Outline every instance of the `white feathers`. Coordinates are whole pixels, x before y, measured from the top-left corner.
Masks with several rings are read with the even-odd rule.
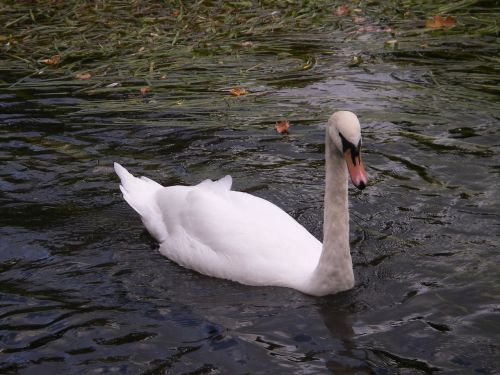
[[[354,113],[347,111],[338,111],[331,116],[328,122],[327,133],[332,141],[340,152],[342,152],[342,142],[340,137],[340,133],[348,141],[355,146],[357,146],[361,139],[360,124],[358,118]]]
[[[212,190],[217,191],[227,191],[231,190],[232,182],[232,178],[230,175],[226,175],[226,176],[216,181],[213,181],[209,179],[203,181],[196,186],[202,187],[205,187]]]
[[[121,182],[120,189],[126,202],[140,215],[143,222],[147,229],[159,242],[163,241],[167,235],[166,229],[162,223],[162,215],[154,199],[156,192],[163,188],[163,186],[146,177],[137,178],[132,175],[123,167],[115,161],[114,166],[115,171],[120,178]]]

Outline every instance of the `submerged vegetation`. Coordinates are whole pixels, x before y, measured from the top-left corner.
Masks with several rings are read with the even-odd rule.
[[[285,102],[276,94],[279,90],[305,87],[330,77],[390,70],[392,64],[409,64],[426,67],[422,75],[429,84],[455,91],[452,82],[456,81],[479,94],[498,95],[499,79],[498,7],[495,2],[466,0],[457,2],[439,1],[422,3],[412,0],[369,1],[365,0],[325,1],[202,1],[194,2],[172,1],[91,1],[23,0],[1,2],[0,12],[0,86],[7,90],[24,90],[26,98],[40,91],[56,96],[71,96],[83,99],[72,103],[72,112],[77,111],[78,121],[96,122],[93,116],[100,115],[100,123],[112,113],[119,113],[124,123],[135,122],[137,113],[147,114],[148,118],[193,118],[194,114],[232,117],[235,126],[242,112],[254,113],[252,121],[257,126],[291,116],[300,116],[300,122],[307,123],[317,116],[318,106],[292,113],[290,104],[283,110],[273,110]],[[268,106],[267,111],[261,106],[263,96]]]
[[[0,7],[0,37],[2,57],[0,64],[0,78],[10,85],[23,83],[32,78],[38,80],[91,80],[88,84],[95,88],[110,81],[143,79],[147,82],[167,79],[170,72],[191,63],[194,70],[197,58],[202,59],[207,56],[217,56],[223,64],[225,58],[250,54],[280,53],[279,37],[273,43],[259,44],[270,33],[313,33],[317,31],[342,29],[349,38],[343,42],[357,44],[368,39],[364,34],[383,34],[373,46],[365,46],[368,50],[394,48],[401,50],[431,50],[437,34],[444,33],[463,37],[488,36],[494,39],[498,37],[498,10],[485,7],[493,2],[467,0],[456,2],[439,1],[422,3],[414,1],[289,1],[285,2],[265,1],[242,1],[236,2],[214,1],[185,2],[179,1],[150,2],[146,1],[58,1],[54,0],[26,1],[4,1]],[[447,22],[434,21],[442,15]],[[443,24],[448,30],[439,30]]]

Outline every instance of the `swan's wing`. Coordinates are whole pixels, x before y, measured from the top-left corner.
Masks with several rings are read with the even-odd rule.
[[[225,278],[253,285],[289,285],[292,279],[300,279],[310,274],[318,262],[321,251],[321,243],[291,217],[279,208],[266,200],[245,193],[214,189],[202,184],[188,189],[180,201],[178,192],[169,188],[162,189],[157,196],[157,201],[162,212],[170,236],[161,244],[160,250],[163,254],[182,265],[208,275]]]
[[[203,181],[197,185],[196,186],[213,190],[221,192],[231,190],[232,182],[232,178],[230,175],[226,175],[226,176],[216,181],[213,181],[209,179]]]

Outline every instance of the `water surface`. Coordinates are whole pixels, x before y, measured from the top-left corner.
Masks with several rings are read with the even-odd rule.
[[[383,32],[357,33],[355,29],[327,29],[313,33],[278,31],[255,38],[252,49],[198,57],[170,72],[168,79],[152,81],[153,92],[141,96],[129,80],[116,90],[82,91],[83,83],[65,78],[49,82],[34,76],[17,83],[19,78],[2,71],[0,146],[0,370],[4,373],[42,374],[65,373],[166,373],[429,374],[440,373],[494,374],[500,371],[499,231],[500,142],[498,94],[498,37],[493,35],[466,36],[463,28],[448,32],[404,34],[399,49],[382,47],[390,36]],[[134,173],[146,175],[163,184],[190,184],[231,173],[235,189],[261,196],[284,208],[319,239],[322,235],[324,127],[330,113],[341,108],[357,112],[363,125],[364,160],[372,182],[363,192],[350,190],[351,244],[357,286],[351,291],[318,299],[285,288],[251,287],[207,277],[180,267],[158,254],[157,245],[143,228],[139,218],[121,198],[111,162],[118,161]],[[273,124],[284,117],[292,124],[290,135],[276,135]],[[248,96],[231,97],[226,89],[239,85],[249,89]]]

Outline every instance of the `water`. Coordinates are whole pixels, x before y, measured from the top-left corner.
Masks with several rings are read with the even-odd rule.
[[[20,77],[1,72],[5,83],[0,98],[0,206],[0,369],[2,373],[42,374],[65,373],[164,373],[431,374],[435,373],[494,374],[500,372],[499,230],[500,142],[498,94],[497,39],[490,34],[467,39],[460,31],[427,36],[408,34],[398,49],[379,48],[387,37],[384,33],[353,34],[351,30],[310,33],[279,32],[259,38],[252,50],[239,50],[226,56],[201,56],[172,72],[167,80],[154,82],[152,92],[143,96],[134,89],[83,91],[84,83],[64,78],[48,82],[32,77],[12,86]],[[289,289],[245,286],[227,281],[209,278],[177,266],[157,253],[157,246],[120,195],[111,162],[117,160],[133,172],[154,178],[163,184],[190,184],[231,173],[235,188],[261,196],[284,208],[318,238],[322,235],[324,125],[329,115],[338,108],[356,111],[363,125],[364,160],[372,182],[363,192],[350,190],[351,244],[357,286],[349,292],[317,299]],[[290,135],[276,135],[272,127],[281,117],[291,120]],[[248,88],[249,95],[235,99],[225,90],[238,84]],[[351,63],[354,55],[363,57],[362,64]]]

